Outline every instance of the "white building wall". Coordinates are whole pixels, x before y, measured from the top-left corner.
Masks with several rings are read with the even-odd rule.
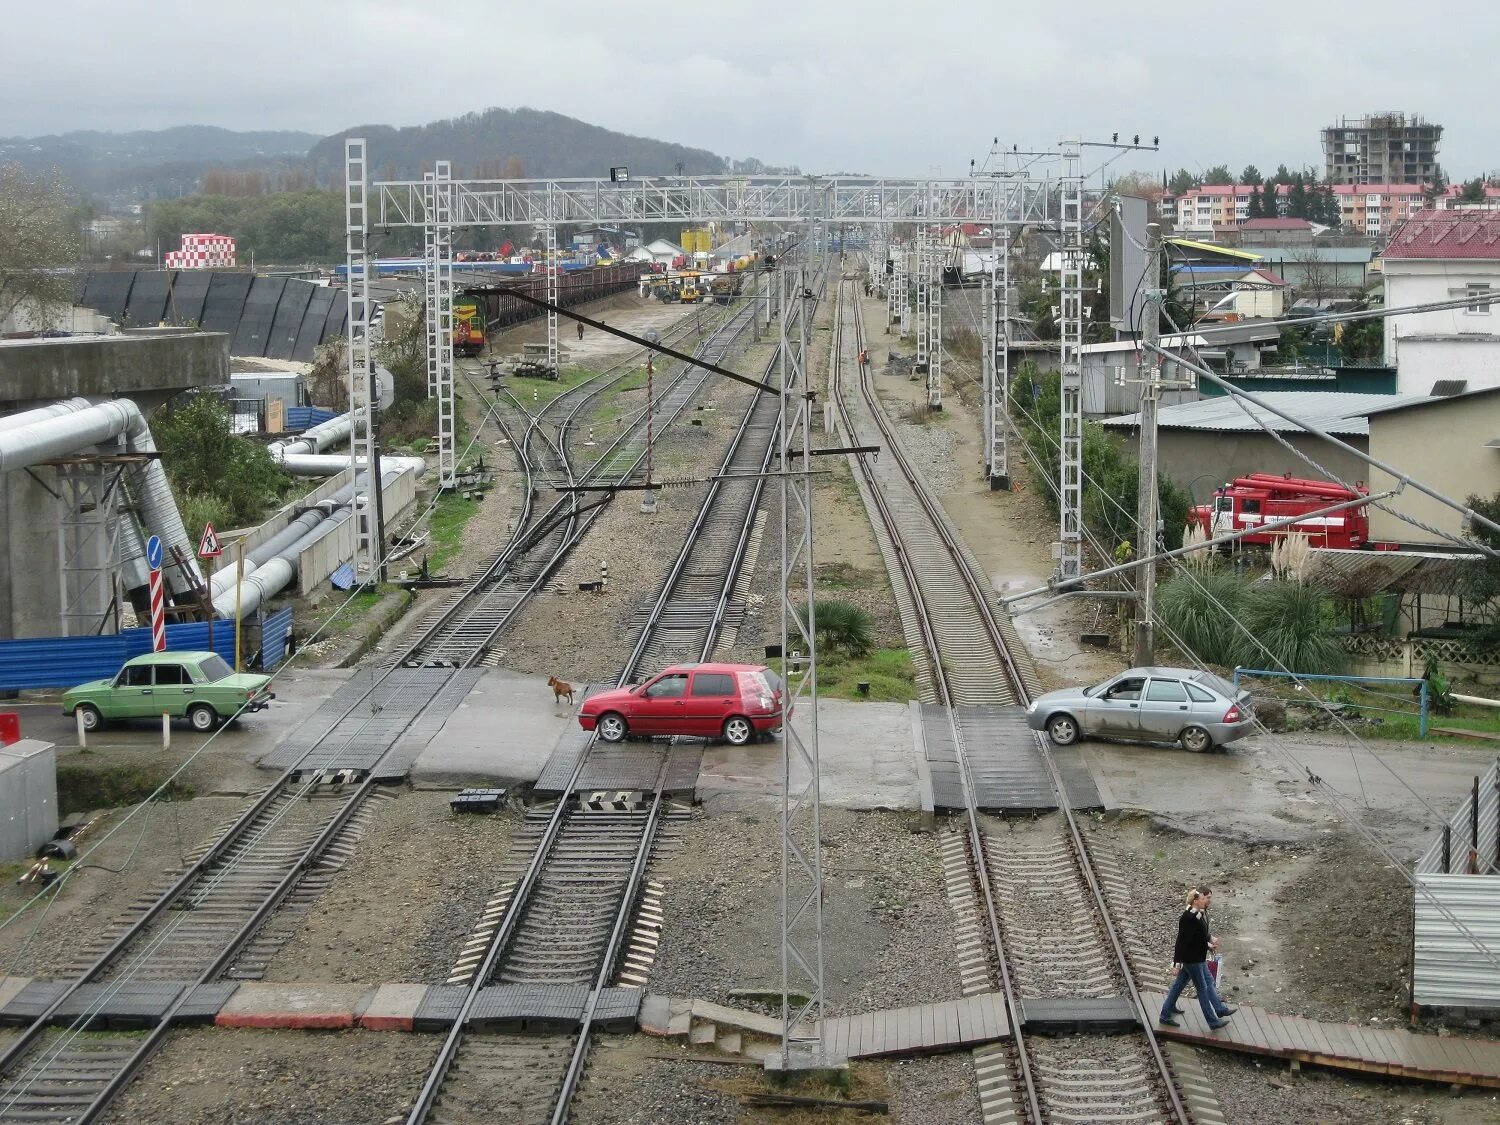
[[[1500,384],[1500,306],[1486,304],[1481,311],[1463,308],[1421,313],[1395,314],[1385,319],[1385,363],[1398,367],[1398,393],[1429,393],[1434,378],[1469,378],[1469,389]],[[1393,308],[1454,300],[1463,296],[1469,284],[1483,284],[1500,291],[1500,260],[1412,260],[1387,258],[1383,267],[1385,308]],[[1483,381],[1491,371],[1496,381]]]

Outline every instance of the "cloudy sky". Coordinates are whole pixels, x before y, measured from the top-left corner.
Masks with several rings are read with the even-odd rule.
[[[820,172],[855,171],[892,175],[959,174],[997,138],[1026,147],[1050,145],[1065,133],[1101,139],[1113,132],[1161,135],[1162,154],[1125,158],[1116,169],[1260,165],[1321,163],[1317,129],[1341,115],[1404,109],[1446,126],[1439,159],[1455,178],[1500,166],[1500,120],[1481,93],[1489,88],[1500,6],[1457,0],[1432,27],[1420,6],[1392,0],[1318,0],[1307,6],[1128,4],[1103,0],[1039,3],[1034,0],[868,0],[751,0],[739,4],[564,0],[435,4],[384,0],[155,1],[151,4],[72,0],[60,27],[54,6],[31,0],[0,0],[0,135],[32,135],[79,129],[127,130],[189,124],[326,133],[362,123],[415,124],[490,106],[533,105],[622,131]]]

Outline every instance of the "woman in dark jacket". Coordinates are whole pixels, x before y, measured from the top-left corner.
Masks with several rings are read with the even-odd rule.
[[[1218,996],[1205,964],[1211,945],[1216,944],[1210,933],[1206,910],[1211,898],[1211,890],[1204,885],[1189,891],[1186,910],[1180,915],[1174,953],[1174,971],[1176,975],[1163,1004],[1159,1019],[1160,1024],[1174,1027],[1178,1025],[1173,1015],[1180,1013],[1176,1003],[1188,983],[1193,983],[1206,1022],[1211,1029],[1221,1028],[1234,1010],[1227,1007]]]

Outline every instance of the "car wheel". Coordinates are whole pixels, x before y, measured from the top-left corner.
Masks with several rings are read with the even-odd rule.
[[[725,721],[723,728],[723,738],[733,746],[743,746],[752,741],[755,733],[753,725],[746,719],[740,716],[733,716]]]
[[[187,710],[187,717],[192,728],[201,733],[213,731],[218,724],[218,714],[211,705],[199,703],[194,705]]]
[[[104,724],[104,718],[98,708],[91,704],[84,703],[77,706],[74,712],[82,716],[83,728],[85,732],[93,732],[102,728]]]
[[[1213,749],[1213,741],[1208,731],[1200,726],[1189,726],[1182,731],[1180,737],[1182,745],[1187,751],[1195,753],[1202,753]]]
[[[1046,728],[1049,739],[1058,746],[1068,746],[1073,744],[1078,740],[1079,734],[1077,723],[1072,716],[1065,714],[1060,714],[1051,717],[1046,724]]]
[[[600,716],[596,723],[596,730],[601,740],[610,743],[617,743],[623,741],[628,733],[628,726],[623,716],[613,712],[609,712]]]

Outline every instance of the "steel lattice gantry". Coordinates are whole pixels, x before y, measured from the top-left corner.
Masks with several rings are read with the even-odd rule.
[[[369,212],[366,141],[361,138],[345,139],[346,249],[348,289],[348,378],[352,457],[372,468],[375,442],[372,414],[377,403],[371,319],[370,276],[371,265],[368,253]],[[376,539],[373,511],[374,496],[367,490],[363,496],[355,485],[355,569],[360,580],[373,580],[384,548]],[[366,479],[379,479],[378,469]]]
[[[424,226],[424,246],[426,251],[425,296],[429,395],[437,401],[439,472],[440,488],[452,488],[456,482],[455,418],[456,414],[452,334],[453,278],[452,236],[452,194],[451,163],[437,160],[434,171],[425,177],[426,200],[432,220]]]

